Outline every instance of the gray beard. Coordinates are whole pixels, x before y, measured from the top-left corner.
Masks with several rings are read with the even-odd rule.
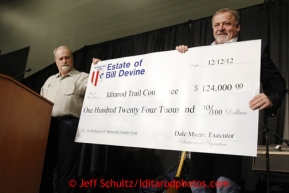
[[[68,72],[70,69],[70,67],[68,66],[62,66],[61,70],[64,72]]]

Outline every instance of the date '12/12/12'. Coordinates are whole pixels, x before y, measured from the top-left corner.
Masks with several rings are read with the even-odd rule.
[[[215,59],[209,60],[208,65],[216,65],[229,64],[233,64],[233,58],[229,58],[225,59]]]

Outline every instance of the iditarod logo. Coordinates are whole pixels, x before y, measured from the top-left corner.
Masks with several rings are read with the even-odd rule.
[[[105,73],[105,66],[96,66],[91,73],[92,73],[90,82],[95,86],[96,86],[100,85],[103,81],[105,77],[104,75]]]

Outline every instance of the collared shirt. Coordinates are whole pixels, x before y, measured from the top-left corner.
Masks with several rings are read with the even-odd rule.
[[[73,68],[67,75],[61,76],[59,73],[48,78],[41,90],[40,94],[49,100],[54,103],[52,114],[53,117],[58,117],[71,116],[79,118],[80,116],[82,106],[86,89],[89,74],[77,71]]]
[[[224,43],[225,44],[226,43],[230,43],[237,42],[238,38],[239,37],[236,37]],[[212,45],[219,45],[215,43],[217,42],[216,41],[212,42],[211,46]]]

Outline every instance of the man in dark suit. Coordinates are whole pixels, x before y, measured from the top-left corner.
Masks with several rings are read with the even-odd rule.
[[[238,184],[241,177],[242,156],[229,155],[202,153],[191,153],[191,165],[190,180],[201,183],[205,181],[208,187],[204,187],[197,184],[192,184],[191,189],[193,193],[203,193],[212,192],[212,191],[209,185],[211,181],[220,181],[223,186],[216,187],[218,193],[238,193],[239,189]],[[263,87],[264,93],[261,93],[255,96],[249,101],[249,105],[252,110],[261,110],[265,109],[269,116],[275,116],[283,100],[285,94],[286,86],[285,81],[272,61],[269,56],[269,52],[266,46],[262,45],[261,62],[261,82]],[[240,30],[239,18],[239,13],[235,10],[227,8],[217,10],[212,19],[212,23],[213,33],[215,40],[212,45],[231,43],[239,41],[238,34]],[[180,45],[175,48],[181,53],[185,53],[188,49],[188,47],[184,45]]]

